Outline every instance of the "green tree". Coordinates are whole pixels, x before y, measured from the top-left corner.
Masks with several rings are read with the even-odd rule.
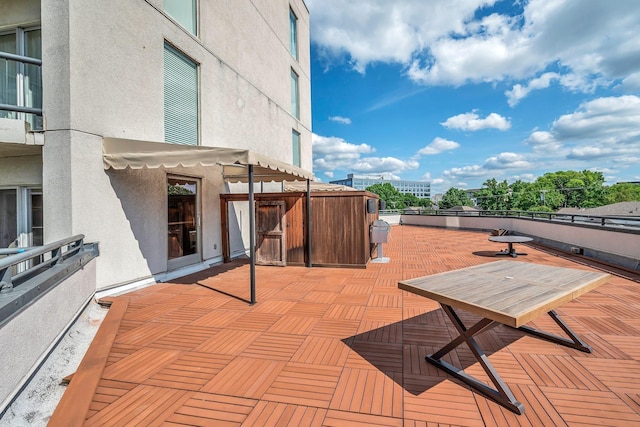
[[[551,173],[547,173],[537,179],[535,183],[540,184],[541,189],[555,190],[564,196],[564,200],[561,207],[595,207],[603,205],[605,192],[603,187],[604,181],[604,175],[600,172],[596,172],[584,170],[580,172],[574,171],[559,171]]]
[[[506,210],[510,209],[509,202],[509,197],[512,192],[506,180],[499,182],[494,178],[493,178],[484,182],[483,186],[477,196],[479,204],[483,210]]]
[[[442,199],[438,205],[440,209],[447,209],[456,206],[473,206],[474,204],[472,200],[468,196],[466,191],[452,187],[444,194]]]
[[[417,204],[417,206],[430,208],[433,206],[433,202],[431,199],[427,198],[419,198]]]
[[[190,190],[180,185],[169,185],[168,188],[168,195],[190,195],[195,194]]]
[[[373,185],[366,188],[366,192],[367,191],[377,194],[380,198],[380,200],[385,200],[387,209],[402,209],[406,207],[406,205],[403,199],[403,194],[398,191],[394,186],[389,183],[379,183]]]
[[[417,206],[419,206],[418,201],[419,203],[419,198],[413,194],[409,193],[403,193],[402,196],[403,203],[404,203],[406,207]]]
[[[618,183],[611,186],[605,188],[605,194],[604,198],[606,204],[610,204],[622,202],[633,201],[640,201],[640,185],[636,184],[628,183]]]
[[[509,197],[509,205],[510,209],[515,210],[528,211],[537,206],[541,205],[541,201],[539,193],[533,183],[526,182],[518,180],[510,185],[511,193]]]

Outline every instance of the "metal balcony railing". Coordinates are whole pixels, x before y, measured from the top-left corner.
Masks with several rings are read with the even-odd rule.
[[[98,243],[84,244],[84,235],[76,235],[43,246],[28,248],[2,249],[0,253],[0,266],[0,325],[7,319],[80,269],[98,255]]]
[[[41,71],[42,63],[41,59],[24,56],[0,51],[0,63],[0,67],[4,61],[4,70],[0,70],[0,76],[5,78],[0,80],[0,95],[5,94],[5,95],[15,91],[15,103],[8,103],[12,99],[3,99],[0,96],[0,110],[18,113],[31,114],[38,116],[43,116],[41,105],[32,105],[35,104],[41,104],[42,94],[42,76]],[[10,63],[16,63],[16,67],[10,67]]]

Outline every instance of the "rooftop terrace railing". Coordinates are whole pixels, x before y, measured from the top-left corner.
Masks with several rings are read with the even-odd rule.
[[[519,218],[544,221],[566,223],[589,226],[595,226],[605,228],[610,228],[632,230],[636,230],[640,232],[640,216],[601,216],[576,213],[543,212],[535,211],[497,210],[439,210],[423,208],[425,209],[401,210],[388,210],[380,211],[380,215],[389,214],[404,214],[446,216],[469,216],[511,218]]]
[[[0,255],[5,254],[7,256],[0,258],[0,326],[13,315],[50,290],[62,281],[80,269],[98,255],[98,243],[84,244],[84,235],[76,235],[42,246],[30,248],[3,249]]]

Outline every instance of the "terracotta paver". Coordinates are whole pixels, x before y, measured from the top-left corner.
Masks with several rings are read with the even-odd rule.
[[[423,357],[448,342],[456,332],[435,302],[398,290],[397,281],[495,261],[496,244],[487,241],[487,233],[409,226],[394,226],[383,253],[390,258],[389,264],[371,264],[365,269],[282,267],[257,267],[257,304],[249,306],[249,265],[238,262],[114,297],[113,315],[107,318],[51,420],[51,425],[191,425],[400,426],[454,425],[469,426],[500,425],[640,425],[640,282],[612,275],[610,282],[558,309],[565,320],[594,350],[591,355],[523,335],[520,331],[500,326],[478,336],[479,343],[527,412],[519,417],[452,379],[425,361]],[[529,245],[519,261],[585,269],[591,268]],[[484,374],[464,345],[444,358],[480,377]],[[557,333],[554,322],[540,317],[532,325]]]

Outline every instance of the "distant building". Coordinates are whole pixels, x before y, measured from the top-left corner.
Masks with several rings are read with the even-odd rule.
[[[381,178],[362,177],[354,176],[354,174],[348,174],[346,179],[330,181],[331,184],[336,184],[343,185],[355,188],[357,190],[366,190],[366,188],[375,184],[380,184],[389,183],[401,193],[406,194],[412,194],[419,198],[430,198],[430,183],[423,181],[393,180],[388,180]]]
[[[474,206],[478,206],[478,196],[481,190],[482,189],[468,189],[467,188],[466,193],[469,199],[473,202]]]

